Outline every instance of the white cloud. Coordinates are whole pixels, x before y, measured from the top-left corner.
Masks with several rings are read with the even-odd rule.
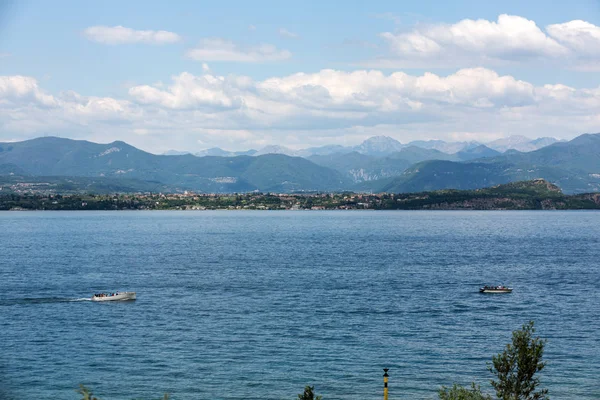
[[[50,107],[57,105],[57,100],[52,96],[46,93],[39,88],[37,80],[35,78],[16,75],[18,76],[0,76],[0,105],[10,106],[14,104],[21,104],[24,102],[33,103],[39,106]]]
[[[594,25],[588,22],[580,20],[575,20],[566,23],[550,25],[546,29],[550,36],[562,43],[581,55],[591,55],[597,57],[600,50],[600,27]]]
[[[545,32],[534,21],[518,16],[501,14],[496,21],[466,19],[453,24],[419,25],[410,31],[397,33],[385,32],[380,35],[388,45],[389,54],[381,56],[377,59],[362,63],[372,67],[412,67],[443,68],[470,65],[497,65],[521,63],[549,63],[570,68],[593,69],[600,65],[600,28],[588,22],[579,20],[547,26]]]
[[[168,90],[162,90],[158,88],[146,85],[136,86],[129,89],[129,95],[141,104],[156,105],[167,108],[174,109],[189,109],[206,107],[217,109],[223,109],[239,107],[241,100],[236,97],[235,90],[230,90],[230,83],[225,81],[224,77],[216,77],[211,75],[195,76],[189,73],[183,73],[173,78],[173,84],[168,87]]]
[[[219,38],[202,39],[200,44],[186,53],[186,57],[199,61],[227,61],[234,62],[255,63],[288,60],[293,55],[287,50],[278,50],[275,46],[267,44],[251,47],[242,47],[230,41]]]
[[[271,78],[257,84],[257,88],[263,96],[275,99],[282,98],[308,108],[319,108],[323,107],[360,111],[376,110],[386,112],[404,109],[411,110],[420,109],[425,102],[440,104],[458,104],[468,106],[478,106],[483,100],[493,106],[502,106],[531,103],[534,98],[534,89],[532,84],[516,80],[510,76],[500,76],[493,71],[481,68],[459,70],[457,73],[443,77],[428,72],[420,76],[413,76],[400,72],[386,75],[379,71],[362,71],[346,72],[331,70],[323,70],[315,74],[297,74],[281,78]]]
[[[294,39],[300,38],[299,37],[299,35],[288,30],[284,28],[280,28],[278,31],[279,35],[283,37]]]
[[[83,33],[90,40],[101,43],[113,45],[120,44],[131,44],[135,43],[156,44],[158,45],[179,42],[182,38],[177,34],[169,31],[137,30],[120,26],[109,27],[107,26],[93,26],[85,29]]]
[[[13,132],[15,136],[30,135],[37,136],[53,132],[81,132],[87,129],[105,129],[104,125],[108,124],[112,125],[134,120],[140,116],[140,110],[127,100],[89,96],[82,96],[72,91],[67,91],[55,96],[47,93],[40,88],[35,78],[23,76],[0,76],[0,129],[9,132]]]
[[[291,136],[283,132],[302,132],[298,140],[307,145],[321,143],[319,136],[357,135],[357,127],[376,135],[378,129],[393,136],[403,131],[408,140],[422,137],[452,139],[461,136],[471,139],[477,133],[486,138],[519,133],[535,136],[537,130],[540,136],[552,134],[560,137],[585,131],[595,131],[592,123],[600,108],[600,89],[575,89],[562,85],[549,85],[538,87],[510,76],[502,76],[491,70],[483,68],[461,69],[453,74],[442,76],[431,73],[412,75],[401,72],[385,74],[380,71],[346,71],[325,70],[312,74],[302,73],[256,81],[243,77],[196,76],[186,73],[173,77],[173,83],[166,91],[147,86],[131,88],[130,93],[143,107],[157,107],[167,111],[165,118],[175,124],[185,121],[191,125],[185,129],[203,134],[203,144],[218,145],[218,139],[206,136],[208,130],[247,131],[255,134],[246,138],[246,147],[256,147],[259,141],[299,147],[301,142],[287,142]]]
[[[403,72],[385,73],[375,70],[340,71],[324,70],[314,73],[299,73],[256,81],[244,76],[217,76],[209,72],[199,76],[184,72],[159,85],[140,85],[131,87],[126,98],[83,96],[70,90],[54,95],[42,89],[35,78],[23,76],[0,76],[0,138],[24,138],[54,132],[67,136],[103,141],[121,139],[148,150],[164,151],[173,148],[198,151],[198,139],[205,145],[239,149],[278,144],[296,148],[327,143],[352,144],[372,135],[386,134],[405,142],[414,139],[486,139],[518,134],[567,138],[583,132],[597,132],[600,121],[600,88],[577,89],[557,83],[539,86],[484,68],[469,68],[447,75],[428,73],[412,75]]]
[[[579,20],[575,20],[566,23],[550,25],[546,28],[549,35],[567,47],[571,50],[570,59],[570,68],[580,70],[600,71],[600,27],[585,21]]]

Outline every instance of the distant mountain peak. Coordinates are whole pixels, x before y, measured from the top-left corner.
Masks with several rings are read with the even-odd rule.
[[[393,153],[401,150],[403,146],[399,141],[388,136],[374,136],[369,138],[364,141],[359,145],[352,149],[360,153],[372,155],[383,155]]]
[[[383,140],[390,141],[394,141],[396,140],[391,137],[386,135],[376,135],[364,140],[367,141],[378,141]]]
[[[375,144],[392,144],[394,145],[401,144],[399,141],[391,137],[383,135],[377,135],[379,136],[374,136],[367,139],[362,142],[363,145],[368,144],[374,145]]]
[[[464,153],[473,154],[477,154],[486,157],[500,154],[501,153],[483,144],[481,144],[475,147],[467,148],[458,153],[460,153],[466,154]]]
[[[268,145],[256,152],[254,155],[257,156],[268,154],[281,154],[291,156],[297,156],[297,152],[284,146],[278,145]]]
[[[505,152],[511,150],[516,150],[520,152],[527,152],[534,151],[552,144],[558,141],[557,139],[549,137],[544,137],[535,139],[531,139],[522,135],[512,135],[507,137],[503,138],[487,143],[487,146],[492,149],[496,150],[500,152]]]

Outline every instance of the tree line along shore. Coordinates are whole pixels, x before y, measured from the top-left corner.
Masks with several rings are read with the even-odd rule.
[[[0,191],[0,210],[146,210],[339,210],[358,209],[381,210],[585,210],[600,209],[600,193],[589,193],[566,195],[556,186],[546,181],[540,180],[516,182],[477,190],[440,190],[428,192],[395,194],[387,193],[374,194],[356,193],[307,193],[287,194],[267,193],[213,194],[187,192],[181,193],[118,193],[114,194],[70,193],[61,194],[44,192],[33,190],[16,192]]]

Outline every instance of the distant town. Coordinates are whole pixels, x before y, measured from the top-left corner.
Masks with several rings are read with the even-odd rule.
[[[97,195],[92,194],[82,195],[38,194],[24,193],[18,194],[0,195],[0,210],[158,210],[309,210],[388,209],[393,208],[394,194],[371,195],[365,194],[278,194],[274,193],[224,194],[201,194],[189,192],[181,194],[131,194]]]
[[[309,193],[287,194],[269,193],[209,194],[189,192],[174,194],[153,193],[79,194],[63,194],[53,193],[49,186],[42,183],[21,183],[2,187],[0,191],[0,210],[18,211],[23,210],[400,210],[456,210],[460,209],[497,210],[574,209],[600,209],[600,193],[566,195],[556,186],[542,179],[530,181],[515,182],[483,189],[471,190],[441,190],[429,192],[393,194],[385,193],[376,194],[358,193]]]

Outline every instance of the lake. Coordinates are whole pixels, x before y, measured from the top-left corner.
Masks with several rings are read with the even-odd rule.
[[[479,383],[491,394],[487,364],[511,340],[511,332],[530,320],[536,321],[537,334],[548,339],[545,355],[548,365],[540,376],[552,399],[600,399],[600,271],[600,212],[490,212],[256,211],[168,212],[10,212],[0,213],[0,399],[79,399],[75,390],[81,382],[102,399],[156,399],[168,391],[174,399],[294,399],[308,383],[327,399],[382,399],[382,368],[390,368],[390,399],[435,399],[440,385]],[[94,292],[136,290],[136,302],[96,303],[88,300]],[[504,284],[515,288],[512,294],[488,295],[478,293],[479,285]]]

